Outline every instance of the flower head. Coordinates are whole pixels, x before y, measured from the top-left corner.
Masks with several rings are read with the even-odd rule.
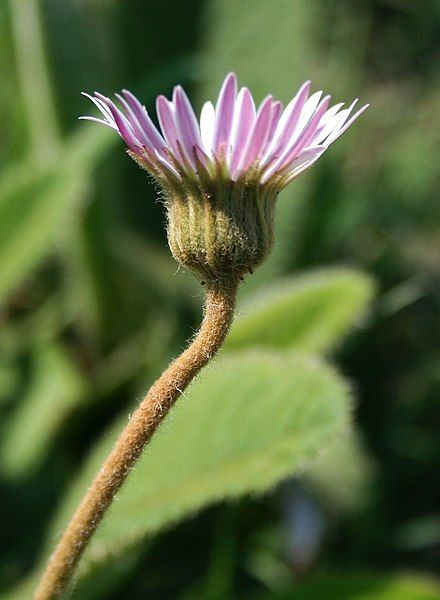
[[[165,191],[169,222],[168,235],[171,249],[179,261],[206,277],[224,277],[230,271],[240,277],[262,261],[272,245],[272,226],[274,202],[279,191],[298,175],[314,163],[325,151],[357,118],[369,105],[364,106],[351,116],[356,100],[345,110],[342,103],[330,107],[330,96],[317,92],[309,96],[310,82],[304,83],[283,111],[282,103],[269,94],[256,109],[251,93],[245,86],[237,93],[236,74],[230,73],[224,80],[215,106],[210,102],[204,103],[199,121],[182,86],[174,87],[172,101],[159,95],[156,104],[159,127],[154,124],[146,109],[130,91],[123,90],[122,95],[117,94],[120,109],[113,101],[99,93],[87,96],[101,112],[103,118],[80,117],[104,124],[115,130],[127,144],[129,154],[159,182]]]
[[[223,82],[215,107],[210,101],[205,103],[198,121],[188,97],[181,86],[175,86],[172,101],[160,95],[156,103],[159,128],[155,126],[146,109],[130,91],[124,89],[121,95],[117,94],[121,109],[107,97],[97,93],[92,97],[86,94],[102,113],[103,119],[92,117],[80,117],[107,125],[119,133],[136,159],[156,176],[174,179],[198,176],[202,166],[213,178],[219,169],[234,182],[245,177],[259,180],[261,184],[270,183],[281,188],[318,159],[325,151],[357,118],[369,105],[364,106],[350,117],[357,100],[344,110],[342,102],[330,108],[330,96],[317,92],[309,96],[310,82],[305,82],[283,111],[282,103],[268,94],[257,110],[250,91],[244,86],[237,94],[237,81],[234,73],[230,73]]]

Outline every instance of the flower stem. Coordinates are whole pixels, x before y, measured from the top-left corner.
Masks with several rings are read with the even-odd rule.
[[[203,322],[196,336],[185,351],[175,360],[170,365],[153,385],[121,434],[72,518],[59,543],[51,557],[34,596],[34,600],[53,600],[62,598],[67,589],[74,570],[87,544],[100,522],[110,504],[146,445],[177,399],[192,380],[217,352],[226,337],[232,321],[238,284],[222,285],[215,283],[208,283],[206,293]]]

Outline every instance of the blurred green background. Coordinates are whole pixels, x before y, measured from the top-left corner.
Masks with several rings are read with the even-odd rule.
[[[95,0],[4,0],[0,5],[0,538],[0,593],[5,598],[29,598],[35,575],[98,463],[107,443],[152,380],[198,326],[203,297],[199,282],[176,266],[167,249],[163,208],[143,173],[125,155],[122,142],[108,130],[76,119],[92,109],[79,92],[97,90],[109,95],[127,86],[152,109],[155,97],[182,82],[199,110],[205,98],[214,98],[225,74],[233,69],[260,101],[269,91],[287,102],[306,78],[341,102],[358,97],[372,106],[312,169],[292,184],[279,198],[276,229],[277,243],[270,260],[242,285],[240,315],[224,355],[194,389],[192,422],[184,402],[140,468],[93,547],[74,592],[75,599],[195,599],[426,600],[440,597],[435,579],[440,541],[440,519],[436,498],[439,456],[436,423],[440,382],[439,345],[440,324],[438,171],[440,99],[439,75],[440,7],[438,0]],[[220,472],[226,450],[234,452],[235,468],[217,482],[204,483],[208,472]],[[273,434],[278,426],[290,439],[288,449]],[[253,450],[255,472],[241,459]],[[216,409],[221,427],[211,431],[211,416]],[[173,436],[186,449],[177,461]]]

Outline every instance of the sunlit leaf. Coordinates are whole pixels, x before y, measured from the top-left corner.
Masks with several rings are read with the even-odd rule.
[[[360,320],[373,294],[373,286],[370,278],[355,271],[344,269],[329,269],[307,274],[272,285],[240,308],[241,315],[236,320],[226,344],[227,348],[241,348],[251,346],[278,348],[295,348],[312,352],[321,352],[333,347]]]
[[[213,502],[251,492],[263,492],[288,475],[297,472],[313,458],[321,446],[331,440],[347,420],[350,408],[347,386],[334,371],[316,360],[264,352],[246,352],[223,355],[188,391],[188,398],[182,398],[145,453],[112,507],[109,514],[93,539],[87,553],[88,561],[95,561],[110,552],[114,554],[141,538],[175,522]],[[93,453],[62,505],[52,532],[58,534],[94,475],[116,435],[125,421],[125,416]]]

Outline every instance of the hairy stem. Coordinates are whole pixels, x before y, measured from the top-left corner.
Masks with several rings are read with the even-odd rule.
[[[196,336],[185,351],[176,359],[170,365],[153,385],[121,434],[72,518],[59,543],[51,557],[35,594],[34,600],[53,600],[62,598],[69,584],[72,574],[87,544],[119,489],[148,442],[177,399],[192,380],[214,355],[223,343],[232,321],[236,295],[237,285],[223,286],[209,283],[206,294],[203,322]]]

